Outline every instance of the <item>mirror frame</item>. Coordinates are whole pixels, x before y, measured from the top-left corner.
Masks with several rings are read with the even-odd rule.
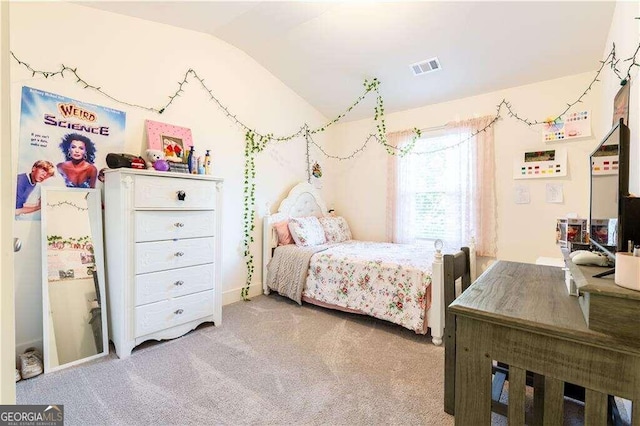
[[[43,186],[41,197],[42,213],[41,220],[42,264],[42,282],[43,290],[42,294],[43,324],[43,350],[44,374],[49,373],[99,358],[109,354],[109,348],[107,314],[107,304],[105,284],[105,267],[104,256],[101,191],[99,189],[83,188],[51,187]],[[47,225],[49,221],[46,206],[52,192],[82,192],[87,194],[88,213],[92,236],[94,253],[94,261],[96,269],[96,277],[100,294],[99,296],[101,312],[103,351],[93,355],[63,364],[52,366],[49,351],[51,345],[49,331],[53,325],[50,321],[48,269],[47,252],[48,247],[47,236]]]

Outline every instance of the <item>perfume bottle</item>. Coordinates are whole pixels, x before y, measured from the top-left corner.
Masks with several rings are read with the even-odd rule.
[[[190,149],[187,159],[187,162],[189,173],[193,174],[197,174],[197,159],[195,155],[195,150],[193,146],[191,146]]]
[[[211,159],[210,150],[206,150],[205,158],[204,159],[204,163],[205,173],[206,175],[210,175],[211,173]]]

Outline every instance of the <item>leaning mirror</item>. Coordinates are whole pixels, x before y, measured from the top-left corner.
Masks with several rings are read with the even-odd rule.
[[[106,317],[102,228],[101,201],[99,190],[43,187],[41,202],[42,222],[43,318],[44,367],[45,373],[81,363],[107,354],[109,349]]]

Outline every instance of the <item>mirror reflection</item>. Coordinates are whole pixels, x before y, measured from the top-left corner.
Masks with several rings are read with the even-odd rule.
[[[100,193],[93,189],[43,188],[42,207],[43,269],[43,316],[45,373],[104,355],[108,352],[106,321],[106,308],[104,304],[104,276]]]
[[[591,193],[590,216],[590,237],[593,241],[606,246],[615,246],[617,242],[618,188],[619,154],[618,133],[614,132],[591,154]]]

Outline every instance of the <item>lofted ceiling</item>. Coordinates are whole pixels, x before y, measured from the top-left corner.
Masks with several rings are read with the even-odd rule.
[[[174,1],[102,1],[77,3],[82,5],[210,34],[244,51],[328,118],[332,118],[343,112],[362,92],[364,79],[378,77],[387,113],[438,103],[573,74],[596,70],[602,57],[616,2],[573,1],[569,2],[444,2],[418,1],[370,2],[363,1],[341,2],[268,1],[262,2]],[[409,65],[433,57],[439,57],[442,70],[414,77]],[[346,119],[352,120],[373,115],[370,109],[357,108]]]

